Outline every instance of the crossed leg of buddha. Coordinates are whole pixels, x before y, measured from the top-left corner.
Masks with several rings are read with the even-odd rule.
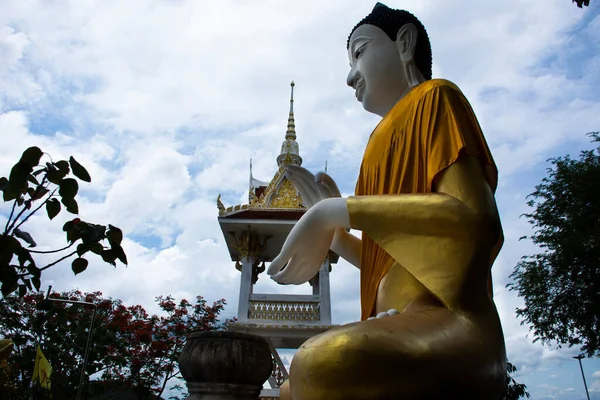
[[[311,338],[300,347],[292,362],[289,381],[282,387],[280,396],[281,400],[428,399],[452,398],[494,400],[503,392],[506,369],[504,343],[498,316],[491,300],[477,311],[468,313],[449,310],[433,297],[422,296],[410,303],[401,314],[343,325]],[[388,303],[384,297],[378,300],[378,311],[382,310],[379,303]],[[398,274],[406,277],[405,272]]]

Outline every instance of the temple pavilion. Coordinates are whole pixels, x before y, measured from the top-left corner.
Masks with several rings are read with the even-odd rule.
[[[271,389],[264,389],[260,397],[264,400],[278,399],[280,386],[287,377],[287,371],[276,349],[297,349],[306,340],[331,328],[331,310],[329,276],[332,264],[337,262],[338,256],[331,252],[324,261],[319,271],[309,282],[312,288],[312,294],[306,295],[278,293],[254,293],[253,288],[261,273],[265,271],[265,265],[276,257],[291,229],[307,210],[299,193],[285,175],[285,164],[303,165],[296,134],[294,114],[294,82],[292,82],[287,129],[280,153],[277,157],[277,169],[271,181],[262,181],[254,178],[250,162],[249,191],[248,204],[224,207],[219,195],[217,202],[219,213],[218,219],[232,261],[241,274],[237,322],[229,329],[263,336],[269,340],[271,346],[273,369],[269,382]]]

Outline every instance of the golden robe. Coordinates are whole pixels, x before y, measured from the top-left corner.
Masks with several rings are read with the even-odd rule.
[[[372,233],[390,221],[387,217],[394,212],[395,203],[370,200],[369,196],[402,194],[431,193],[434,180],[439,173],[454,163],[463,155],[475,156],[481,161],[486,179],[493,193],[497,185],[497,169],[480,127],[469,103],[457,86],[447,80],[435,79],[420,84],[403,97],[381,121],[371,135],[365,151],[355,192],[356,197],[349,197],[348,206],[352,228],[362,230],[361,277],[361,319],[365,319],[374,314],[378,288],[381,281],[395,263],[401,264],[404,269],[447,307],[453,310],[463,300],[465,283],[474,271],[467,271],[474,266],[465,261],[461,271],[444,269],[444,258],[449,256],[448,251],[453,251],[439,238],[431,237],[431,241],[423,240],[416,225],[412,235],[379,235],[380,240],[375,240]],[[390,254],[399,242],[412,243],[410,261],[406,264]],[[492,252],[490,262],[484,276],[491,291],[490,268],[500,249],[503,240],[501,235]]]

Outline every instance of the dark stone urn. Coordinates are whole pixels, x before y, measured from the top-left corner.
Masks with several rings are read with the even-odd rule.
[[[196,332],[189,335],[185,346],[179,359],[179,365],[180,371],[187,384],[189,394],[186,400],[257,400],[263,387],[271,373],[272,369],[271,353],[267,341],[261,336],[236,332],[224,331],[211,331],[209,332]]]

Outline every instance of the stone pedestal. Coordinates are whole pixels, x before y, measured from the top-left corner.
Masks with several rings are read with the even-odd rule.
[[[222,331],[196,332],[189,336],[179,359],[179,368],[188,388],[189,395],[187,400],[258,400],[261,389],[271,374],[272,368],[272,360],[268,342],[261,336],[236,332]]]

